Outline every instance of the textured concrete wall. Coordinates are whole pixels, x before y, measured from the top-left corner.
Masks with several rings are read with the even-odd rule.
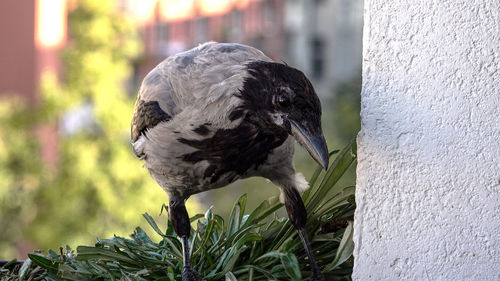
[[[355,246],[355,263],[353,279],[361,280],[500,280],[500,0],[438,0],[393,1],[389,0],[365,0],[365,16],[363,57],[362,127],[358,140],[359,155],[354,238]]]

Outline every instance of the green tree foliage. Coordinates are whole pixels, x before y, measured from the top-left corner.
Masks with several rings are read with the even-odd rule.
[[[16,243],[22,242],[18,238],[22,237],[25,228],[33,219],[33,214],[27,206],[33,198],[33,193],[41,184],[41,178],[42,173],[41,162],[38,151],[39,145],[36,135],[34,115],[27,105],[21,100],[17,99],[13,100],[0,102],[0,226],[0,255],[11,257],[15,254],[14,249]]]
[[[115,234],[125,234],[130,227],[141,223],[140,213],[146,211],[157,214],[163,202],[167,200],[166,195],[151,178],[131,151],[129,131],[134,102],[134,94],[127,94],[126,81],[131,75],[131,61],[141,50],[134,25],[115,8],[116,1],[90,0],[78,0],[68,15],[69,43],[62,53],[64,76],[59,83],[49,72],[41,78],[41,102],[35,109],[26,107],[22,102],[4,101],[0,107],[0,221],[4,227],[0,231],[0,256],[13,255],[14,244],[28,242],[40,249],[57,248],[61,245],[92,242],[96,236],[103,237]],[[42,126],[52,128],[58,135],[58,163],[53,167],[47,167],[40,157],[41,146],[35,132]],[[91,109],[77,119],[85,125],[74,131],[61,130],[64,119],[84,108]]]
[[[327,118],[333,128],[327,131],[328,136],[331,138],[334,145],[339,145],[355,138],[360,129],[360,110],[361,76],[357,76],[339,85],[334,92],[334,98],[326,104],[329,109]]]

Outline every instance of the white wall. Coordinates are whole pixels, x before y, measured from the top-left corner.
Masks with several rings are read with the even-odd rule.
[[[362,129],[359,133],[355,225],[355,255],[354,280],[500,280],[500,1],[496,0],[427,0],[402,1],[382,0],[365,0],[363,51]]]

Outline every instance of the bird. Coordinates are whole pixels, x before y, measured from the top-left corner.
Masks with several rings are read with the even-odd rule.
[[[189,50],[168,57],[149,72],[140,86],[131,123],[131,142],[133,151],[138,158],[144,161],[144,165],[154,179],[167,194],[169,217],[175,232],[180,238],[183,251],[183,281],[202,281],[201,275],[191,267],[189,253],[190,220],[185,205],[186,200],[192,195],[209,190],[223,187],[237,180],[257,176],[266,178],[278,187],[290,221],[298,233],[309,259],[312,281],[325,280],[315,260],[305,229],[307,213],[299,192],[308,186],[302,174],[296,172],[293,161],[295,140],[310,153],[312,158],[326,170],[329,162],[328,150],[321,125],[321,104],[312,84],[303,72],[284,63],[274,61],[258,49],[243,44],[207,42]]]

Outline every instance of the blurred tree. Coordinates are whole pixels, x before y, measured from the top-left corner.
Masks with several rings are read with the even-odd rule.
[[[10,246],[0,251],[0,255],[12,255],[13,241],[26,240],[42,249],[54,248],[67,244],[91,243],[95,237],[107,237],[113,234],[126,235],[131,226],[143,224],[140,214],[146,211],[155,214],[160,211],[161,204],[168,199],[131,152],[129,130],[135,99],[126,92],[126,81],[131,75],[131,62],[141,49],[133,24],[116,9],[116,1],[88,0],[78,0],[69,14],[68,23],[70,40],[62,55],[63,68],[65,72],[61,84],[49,72],[41,78],[41,102],[35,110],[4,103],[0,110],[0,221],[3,226],[8,223],[13,227],[0,229],[0,243]],[[37,127],[48,125],[59,130],[58,162],[54,168],[41,164],[38,139],[31,136]],[[196,201],[190,200],[192,214]]]
[[[37,139],[35,135],[35,126],[36,124],[33,112],[29,108],[24,101],[17,99],[0,102],[0,227],[0,256],[11,257],[15,256],[15,248],[20,241],[19,238],[23,236],[26,225],[32,221],[33,215],[28,206],[33,197],[33,191],[40,186],[40,179],[42,168]]]
[[[341,84],[333,90],[333,98],[325,102],[324,119],[325,136],[331,149],[337,149],[344,146],[351,140],[357,137],[361,124],[360,116],[361,88],[361,71],[359,71],[359,76],[355,76]],[[342,186],[355,185],[356,181],[356,163],[354,163],[338,183]]]
[[[361,100],[360,96],[361,90],[361,74],[339,85],[334,91],[333,98],[327,103],[327,107],[329,110],[327,114],[329,125],[335,127],[327,130],[331,135],[332,141],[342,146],[353,138],[355,138],[360,129],[360,104]]]

